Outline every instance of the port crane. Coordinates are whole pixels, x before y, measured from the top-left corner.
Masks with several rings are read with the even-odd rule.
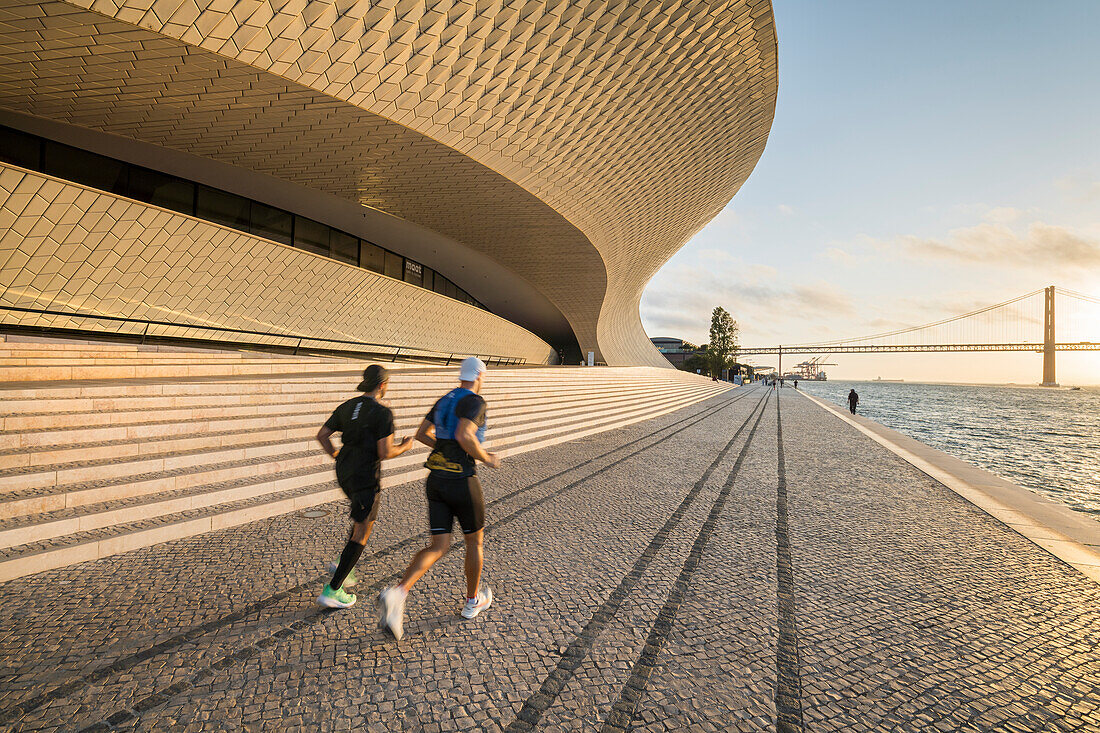
[[[825,374],[822,367],[827,366],[835,366],[835,363],[825,362],[829,355],[821,355],[795,365],[793,374],[796,378],[808,381],[825,381]]]

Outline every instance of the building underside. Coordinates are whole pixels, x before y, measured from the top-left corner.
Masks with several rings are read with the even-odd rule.
[[[590,352],[611,365],[668,365],[642,331],[638,310],[641,291],[657,269],[732,198],[763,152],[772,119],[777,85],[777,46],[768,0],[722,2],[429,0],[271,2],[258,0],[97,0],[29,2],[0,1],[0,125],[41,140],[39,160],[5,158],[9,168],[41,174],[13,185],[2,208],[7,223],[36,229],[0,244],[3,304],[119,315],[170,313],[181,322],[302,330],[368,341],[387,336],[419,347],[462,351],[463,330],[482,329],[480,350],[540,361]],[[119,248],[118,223],[91,233],[36,219],[15,190],[42,179],[61,186],[75,163],[56,163],[53,142],[126,164],[130,182],[143,170],[166,174],[194,186],[196,203],[160,220],[191,229],[189,267],[153,272],[143,263],[171,259],[159,249],[185,246],[155,230],[126,229],[126,245],[142,247],[133,272],[82,267],[90,251]],[[339,292],[313,302],[290,282],[380,290],[375,299],[394,306],[332,320],[359,301]],[[135,200],[134,185],[103,186],[77,170],[67,181],[115,202],[161,212],[159,199]],[[221,194],[252,207],[252,219],[211,219],[199,198]],[[247,251],[251,248],[280,263],[281,276],[256,289]],[[364,249],[374,244],[405,260],[405,270],[370,272]],[[284,239],[257,225],[256,210],[285,212],[293,232]],[[240,252],[229,269],[212,240],[234,239]],[[225,308],[197,309],[196,300],[217,300],[216,292],[242,293]],[[338,255],[338,242],[363,242],[359,256]],[[303,233],[319,222],[326,233],[319,249]],[[98,286],[81,290],[68,282],[78,271]],[[148,280],[127,298],[118,293],[143,276]],[[428,309],[439,322],[410,314],[406,308]],[[249,230],[244,240],[223,228]]]

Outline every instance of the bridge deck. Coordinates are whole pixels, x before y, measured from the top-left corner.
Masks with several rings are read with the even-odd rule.
[[[496,605],[472,623],[459,619],[461,552],[449,555],[413,590],[405,640],[398,644],[376,631],[370,598],[380,583],[389,581],[423,539],[422,490],[417,484],[392,489],[360,567],[360,607],[331,614],[314,609],[323,560],[337,554],[347,532],[341,505],[319,520],[291,514],[9,582],[0,611],[0,725],[18,730],[59,728],[216,730],[307,729],[425,730],[777,730],[905,730],[1084,730],[1100,726],[1100,587],[798,394],[749,388],[644,423],[517,457],[495,471],[483,471],[488,508],[487,577],[496,594]]]

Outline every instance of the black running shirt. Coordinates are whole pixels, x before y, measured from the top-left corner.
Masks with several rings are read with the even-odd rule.
[[[339,485],[348,495],[370,490],[377,490],[380,486],[380,462],[377,451],[377,441],[395,433],[392,411],[366,394],[341,404],[326,422],[325,427],[332,431],[342,433],[342,445],[336,458],[336,472]]]

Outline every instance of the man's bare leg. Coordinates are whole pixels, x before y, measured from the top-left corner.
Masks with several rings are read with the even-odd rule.
[[[429,545],[418,552],[414,557],[397,587],[407,593],[418,580],[439,560],[449,551],[451,543],[451,533],[441,534],[431,534],[431,541]]]
[[[483,530],[479,530],[465,535],[465,573],[467,584],[467,600],[477,596],[483,564]]]

